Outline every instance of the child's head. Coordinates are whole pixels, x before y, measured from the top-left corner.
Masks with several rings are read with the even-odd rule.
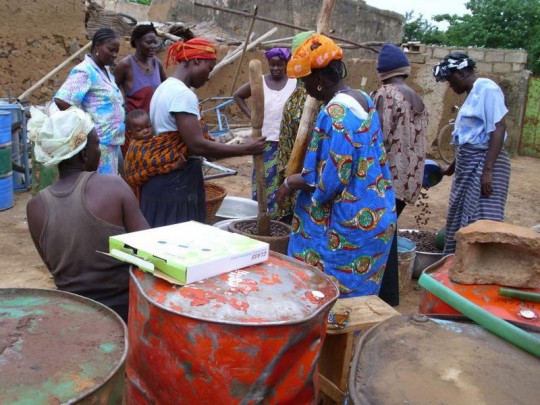
[[[152,127],[148,113],[144,110],[140,109],[135,109],[128,113],[126,119],[126,131],[133,139],[137,140],[148,139],[153,135],[153,131]]]

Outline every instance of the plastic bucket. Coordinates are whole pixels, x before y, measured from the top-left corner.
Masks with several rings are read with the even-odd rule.
[[[0,147],[5,147],[3,146],[11,145],[11,122],[12,124],[11,116],[11,112],[7,111],[0,111]]]
[[[118,315],[108,308],[92,300],[73,294],[55,290],[18,288],[0,289],[0,340],[3,344],[0,366],[0,404],[124,404],[125,388],[125,361],[127,353],[127,333],[125,325]]]
[[[348,387],[349,397],[347,403],[354,405],[381,404],[413,404],[420,405],[443,404],[538,404],[538,383],[540,376],[539,362],[536,357],[491,333],[479,325],[472,323],[430,318],[423,315],[395,316],[376,325],[361,335],[355,347],[355,354],[351,364]]]
[[[413,271],[416,255],[416,244],[409,239],[398,236],[398,264],[399,286],[399,294],[404,294],[409,293]]]
[[[5,176],[0,176],[0,211],[8,209],[14,206],[14,196],[12,176],[12,172],[8,172]]]
[[[272,252],[266,262],[203,280],[180,288],[152,275],[136,269],[131,271],[130,292],[129,345],[127,364],[127,399],[129,404],[271,404],[315,404],[318,390],[317,364],[325,335],[329,311],[339,295],[337,288],[329,277],[312,266]]]

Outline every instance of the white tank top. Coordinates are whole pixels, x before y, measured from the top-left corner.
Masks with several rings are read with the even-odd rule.
[[[262,129],[262,134],[266,139],[268,141],[272,141],[277,142],[279,139],[279,132],[283,114],[283,109],[286,102],[296,87],[296,79],[289,79],[284,87],[280,90],[273,90],[268,87],[263,77],[264,99],[264,117]]]

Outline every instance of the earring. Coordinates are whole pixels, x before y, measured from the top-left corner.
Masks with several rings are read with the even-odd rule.
[[[99,52],[96,52],[96,56],[99,56]]]
[[[322,91],[323,87],[320,83],[317,87],[317,89],[320,93]]]

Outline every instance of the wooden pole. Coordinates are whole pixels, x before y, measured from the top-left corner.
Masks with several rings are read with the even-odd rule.
[[[249,29],[246,36],[246,40],[245,40],[241,55],[240,61],[237,68],[233,82],[230,95],[232,96],[235,90],[235,88],[238,78],[242,65],[243,60],[246,50],[247,45],[249,41],[251,34],[252,33],[258,10],[258,6],[256,5],[255,5]]]
[[[315,116],[317,108],[317,100],[310,96],[308,96],[305,103],[297,135],[286,170],[286,177],[298,173],[302,170],[304,160],[308,145],[311,139],[310,132]],[[335,0],[324,0],[322,5],[317,24],[317,32],[322,33],[328,32],[330,27],[330,18],[335,4]]]
[[[227,64],[231,63],[241,55],[241,48],[239,47],[215,66],[209,76],[210,78],[218,72],[222,68]],[[248,51],[252,49],[267,38],[277,32],[278,28],[276,26],[265,34],[258,38],[247,46],[246,50]]]
[[[291,24],[281,21],[259,16],[254,17],[250,14],[245,12],[232,9],[204,4],[195,1],[193,4],[204,8],[208,8],[233,14],[254,18],[261,21],[269,22],[274,24],[291,28],[301,31],[308,31],[313,28],[308,28]],[[346,39],[334,36],[329,34],[329,31],[325,31],[327,36],[335,41],[337,41],[355,45],[356,47],[368,49],[374,52],[378,53],[378,50],[372,48],[364,43],[359,43]]]
[[[35,90],[39,87],[54,75],[82,53],[91,46],[92,42],[89,42],[75,53],[55,68],[45,75],[42,79],[37,82],[27,90],[20,95],[17,99],[21,101],[27,97]]]
[[[252,133],[252,137],[262,137],[262,129],[264,117],[264,97],[262,67],[261,62],[256,59],[249,61],[249,79],[251,91],[252,105],[251,115]],[[258,216],[257,221],[258,235],[263,236],[270,236],[270,221],[268,211],[268,203],[265,184],[264,161],[263,154],[254,156],[255,177],[256,181],[258,208]]]

